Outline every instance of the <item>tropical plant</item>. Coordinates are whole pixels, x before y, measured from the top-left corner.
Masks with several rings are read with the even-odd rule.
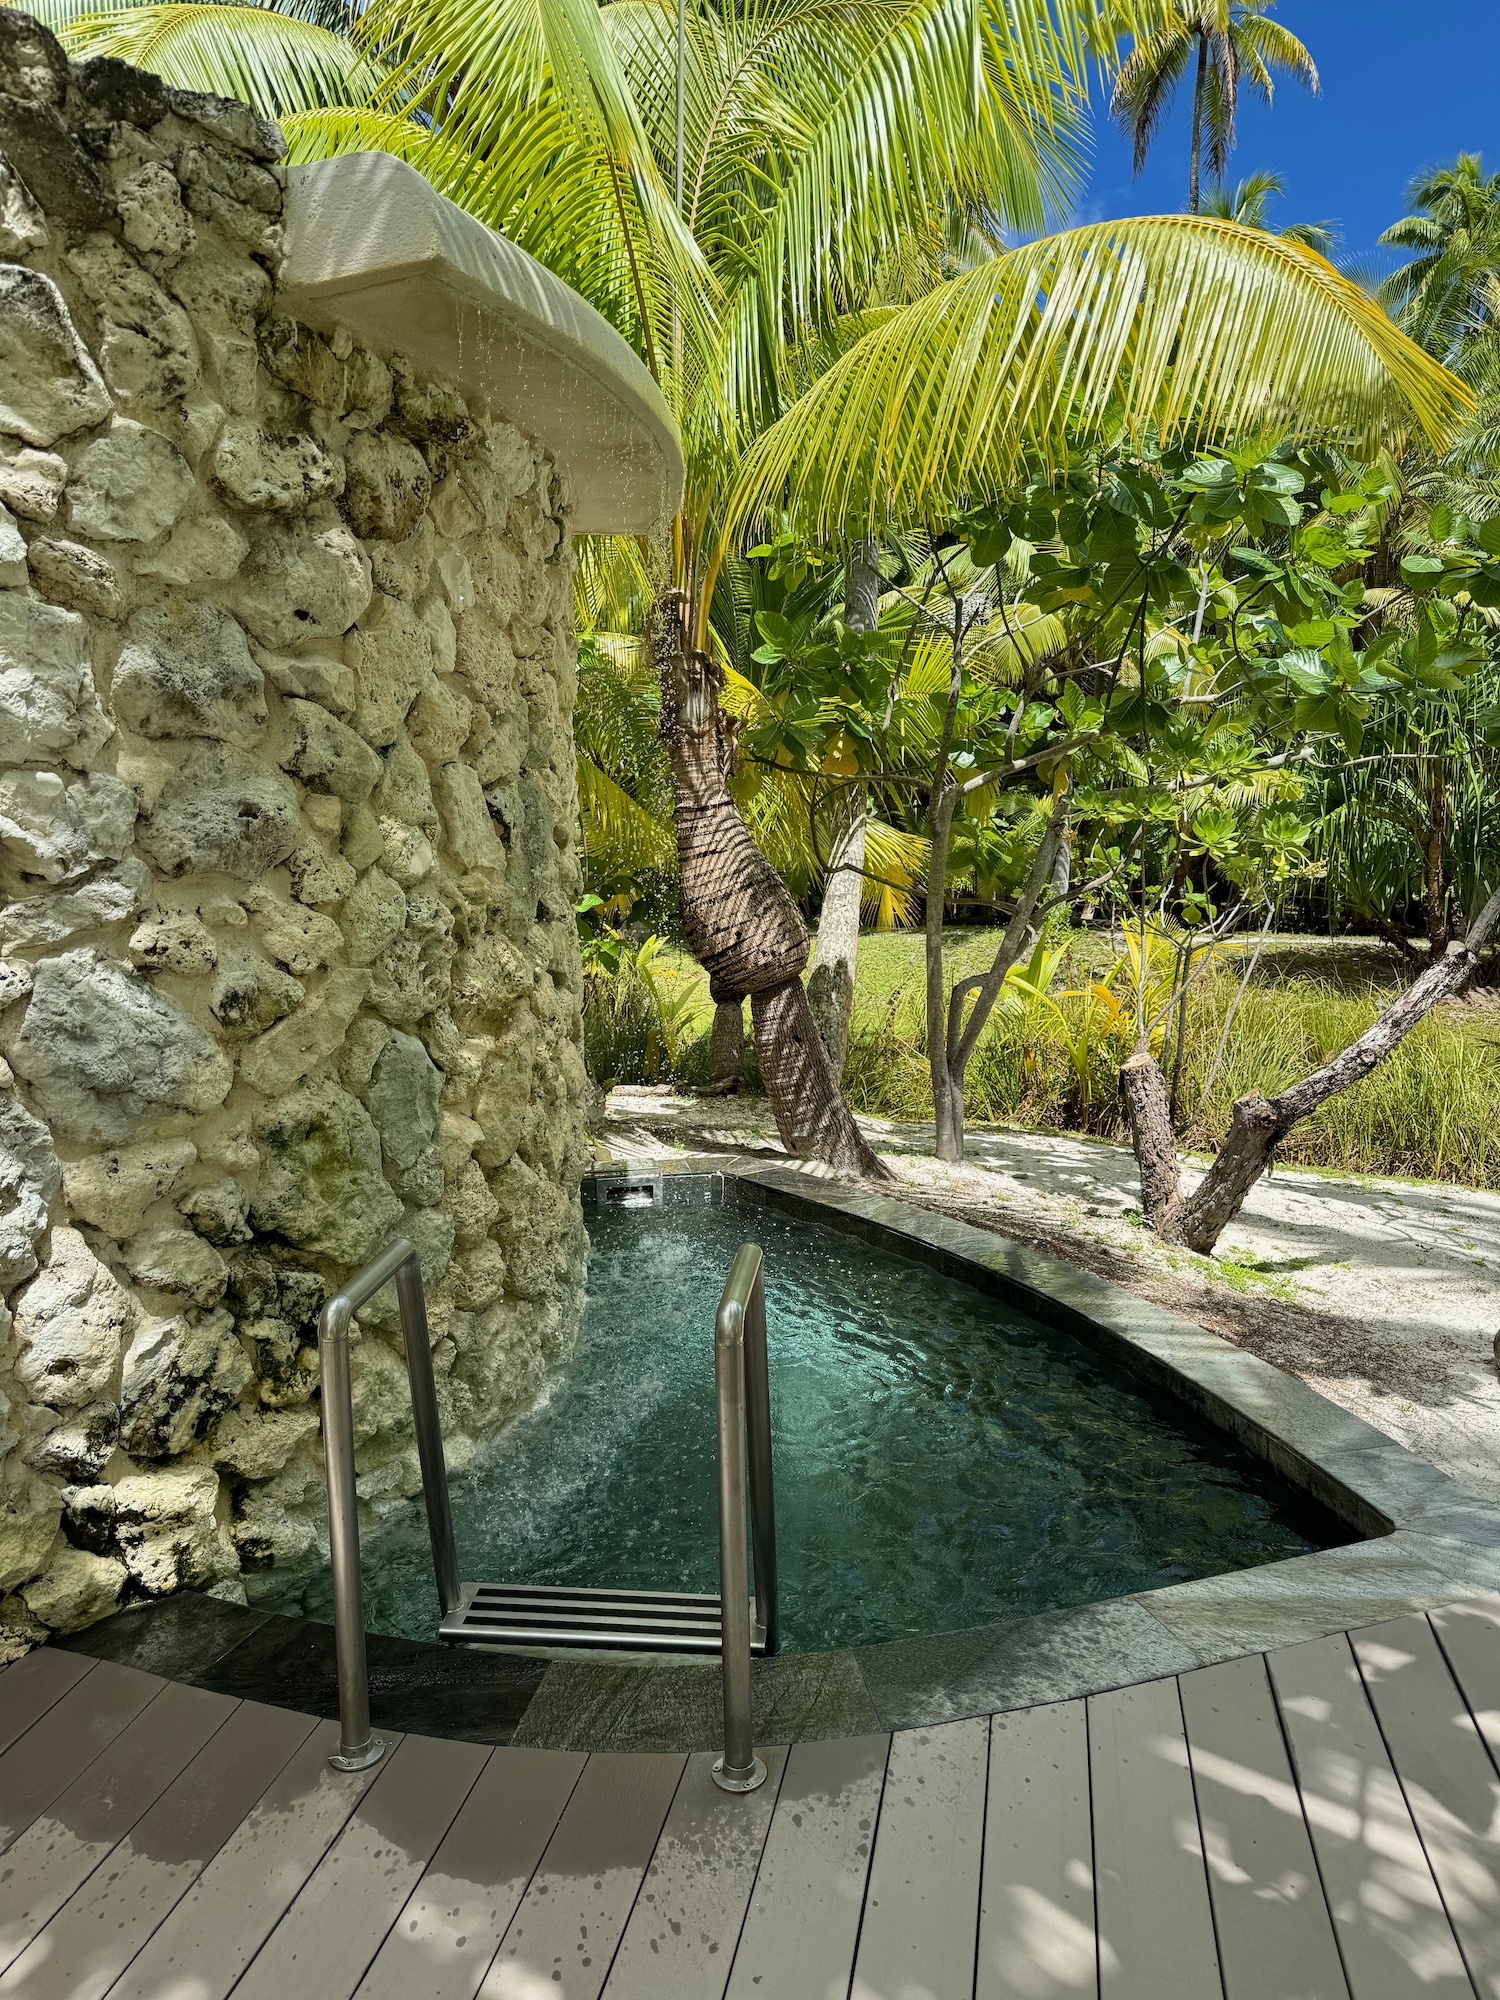
[[[1194,79],[1191,124],[1188,212],[1199,212],[1201,176],[1205,165],[1212,176],[1221,180],[1235,143],[1239,90],[1244,82],[1269,105],[1274,94],[1274,71],[1281,70],[1317,93],[1320,86],[1316,67],[1307,49],[1288,29],[1268,17],[1275,0],[1177,0],[1173,18],[1157,31],[1140,36],[1119,70],[1112,101],[1114,115],[1133,142],[1134,170],[1139,175],[1177,89],[1191,65]]]
[[[674,975],[662,959],[666,941],[655,934],[634,945],[608,927],[600,927],[596,919],[582,927],[585,980],[583,1012],[584,1052],[590,1075],[604,1088],[624,1077],[644,1083],[667,1083],[676,1077],[688,1038],[697,1025],[699,1004],[691,982]]]
[[[1411,211],[1380,236],[1380,244],[1412,253],[1383,283],[1380,294],[1413,338],[1441,357],[1457,362],[1476,335],[1500,327],[1500,174],[1485,174],[1479,153],[1462,153],[1453,163],[1418,174],[1406,190]]]
[[[159,74],[178,87],[239,98],[277,119],[327,106],[367,101],[382,89],[387,69],[377,53],[358,37],[359,8],[340,0],[172,0],[116,0],[102,8],[90,0],[34,0],[30,10],[63,38],[72,53],[81,58],[107,56]]]
[[[1201,212],[1237,223],[1243,227],[1270,231],[1286,241],[1297,243],[1325,257],[1331,256],[1338,243],[1338,231],[1333,223],[1296,223],[1274,230],[1269,219],[1271,207],[1284,193],[1284,176],[1267,170],[1258,170],[1238,182],[1232,189],[1221,183],[1209,187],[1202,197]]]
[[[734,752],[710,627],[719,579],[746,512],[784,494],[797,525],[820,516],[832,547],[873,530],[878,515],[937,520],[1012,483],[1029,448],[1067,454],[1108,420],[1160,421],[1172,435],[1267,425],[1367,439],[1413,420],[1446,436],[1462,393],[1353,287],[1297,246],[1205,218],[1155,218],[1047,237],[941,282],[954,218],[1029,233],[1063,205],[1077,178],[1089,66],[1111,32],[1164,33],[1172,0],[889,0],[733,0],[684,12],[680,73],[672,11],[635,0],[505,0],[481,10],[462,0],[375,0],[357,22],[359,46],[383,66],[379,85],[361,101],[292,113],[285,122],[296,158],[377,146],[402,153],[448,195],[537,255],[611,317],[648,362],[678,413],[688,455],[687,493],[657,567],[649,636],[661,685],[660,725],[672,772],[685,934],[722,1000],[751,997],[761,1069],[788,1149],[867,1171],[878,1170],[837,1089],[799,977],[809,949],[800,910],[740,817],[726,778]]]

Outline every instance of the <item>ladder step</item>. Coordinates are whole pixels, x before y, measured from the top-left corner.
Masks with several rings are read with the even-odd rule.
[[[442,1620],[438,1637],[452,1643],[475,1642],[557,1648],[690,1653],[717,1656],[722,1650],[720,1599],[717,1595],[531,1585],[463,1584],[459,1605]],[[765,1636],[750,1605],[753,1654],[763,1654]]]

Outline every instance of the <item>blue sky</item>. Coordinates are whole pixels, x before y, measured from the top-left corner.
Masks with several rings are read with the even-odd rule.
[[[1290,81],[1278,86],[1271,110],[1242,96],[1238,146],[1228,173],[1231,181],[1261,167],[1284,172],[1288,191],[1272,221],[1336,219],[1343,229],[1342,257],[1368,258],[1380,231],[1405,211],[1403,192],[1414,171],[1467,150],[1479,150],[1491,170],[1500,169],[1500,0],[1447,0],[1447,4],[1413,8],[1409,0],[1281,0],[1275,15],[1305,42],[1320,70],[1323,90],[1317,99]],[[1132,181],[1129,143],[1101,110],[1096,117],[1093,173],[1078,206],[1079,221],[1175,210],[1186,205],[1190,84],[1185,84],[1140,179]]]

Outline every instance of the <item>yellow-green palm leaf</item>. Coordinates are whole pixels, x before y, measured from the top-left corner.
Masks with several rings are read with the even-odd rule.
[[[329,104],[358,101],[379,86],[381,70],[344,36],[312,21],[262,6],[223,4],[223,0],[169,0],[169,4],[129,5],[75,12],[64,0],[46,12],[71,54],[81,58],[110,56],[157,74],[176,87],[245,100],[272,117]]]
[[[1045,238],[977,267],[892,315],[845,353],[746,455],[731,511],[733,525],[789,500],[801,526],[821,538],[885,517],[938,516],[967,497],[1003,489],[1030,450],[1063,458],[1068,443],[1109,419],[1136,429],[1154,423],[1169,437],[1277,426],[1290,433],[1330,435],[1372,451],[1384,433],[1417,427],[1437,443],[1447,440],[1471,403],[1465,387],[1404,336],[1371,298],[1311,250],[1214,217],[1169,216],[1103,223]]]

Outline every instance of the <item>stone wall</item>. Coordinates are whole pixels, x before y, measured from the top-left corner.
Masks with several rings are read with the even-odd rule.
[[[450,1460],[461,1465],[536,1389],[576,1325],[585,1240],[577,1198],[586,1087],[579,1013],[570,548],[559,475],[519,431],[413,365],[279,317],[274,293],[285,186],[279,134],[240,105],[183,94],[109,60],[77,65],[26,15],[0,17],[0,1172],[0,1646],[181,1585],[240,1593],[239,1570],[306,1555],[325,1534],[313,1321],[334,1283],[400,1231],[422,1250]],[[362,1494],[374,1513],[419,1487],[393,1299],[370,1308],[353,1358]]]

